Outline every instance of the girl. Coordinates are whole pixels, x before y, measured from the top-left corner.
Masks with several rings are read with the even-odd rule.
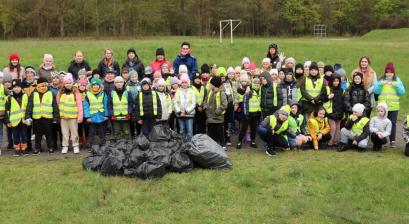
[[[253,86],[250,86],[250,81],[247,75],[242,75],[240,79],[241,85],[237,91],[240,96],[239,98],[243,98],[241,105],[240,103],[241,112],[240,116],[241,128],[238,138],[238,142],[236,148],[239,149],[241,148],[243,139],[245,137],[248,127],[250,127],[250,131],[251,145],[252,148],[257,148],[257,145],[255,141],[257,125],[259,124],[260,116],[261,118],[260,97],[258,91],[255,90],[259,87],[260,83],[253,80]]]
[[[339,143],[340,139],[340,132],[341,122],[344,116],[344,108],[343,91],[341,87],[341,77],[335,74],[329,83],[328,92],[328,101],[324,103],[324,107],[328,113],[329,123],[331,127],[331,138],[327,146],[335,146]]]
[[[278,71],[278,83],[282,83],[285,79],[285,77],[286,69],[284,68],[280,68]]]
[[[277,83],[275,83],[268,72],[263,72],[260,76],[261,83],[260,92],[260,103],[262,115],[263,119],[268,116],[272,114],[278,109],[281,104],[282,98],[282,96],[281,92],[277,89]],[[244,73],[244,77],[248,74]]]
[[[18,54],[16,53],[12,53],[14,54],[9,55],[9,65],[3,69],[3,70],[4,75],[9,75],[13,78],[11,79],[18,79],[23,80],[25,74],[25,70],[24,67],[21,66],[20,62],[20,58]]]
[[[141,89],[140,84],[138,80],[138,74],[135,70],[131,70],[130,72],[129,70],[129,79],[127,83],[126,84],[126,89],[131,95],[133,103],[134,101],[135,103],[139,92]],[[140,127],[137,123],[135,119],[136,118],[132,118],[130,122],[130,129],[131,137],[134,138],[135,136],[140,134]],[[132,109],[135,110],[135,107],[138,106],[134,104]]]
[[[160,120],[160,124],[161,124],[168,127],[169,126],[168,119],[173,110],[173,104],[170,96],[166,91],[166,81],[162,78],[157,81],[157,93],[159,96],[161,102],[162,110],[162,116]]]
[[[308,126],[307,124],[309,134],[312,139],[312,145],[314,150],[319,150],[319,144],[325,142],[329,141],[331,138],[330,132],[331,128],[327,117],[326,114],[325,108],[320,106],[312,113],[308,121]]]
[[[332,66],[331,65],[327,65],[325,66],[324,67],[324,74],[325,84],[328,85],[329,85],[330,81],[331,83],[333,72],[334,74],[334,70]]]
[[[23,156],[27,155],[27,134],[26,125],[31,125],[31,119],[25,120],[25,112],[27,105],[28,100],[28,96],[22,91],[22,84],[20,79],[15,79],[12,81],[13,95],[9,96],[5,108],[7,112],[5,115],[5,122],[9,128],[11,128],[13,136],[13,141],[15,153],[14,157],[15,156]]]
[[[390,120],[387,118],[388,112],[388,107],[386,103],[380,103],[377,107],[377,116],[373,117],[370,121],[369,128],[371,134],[371,138],[373,145],[373,151],[379,151],[382,149],[382,145],[386,144],[387,142],[387,137],[390,136],[392,128],[392,124]]]
[[[306,136],[306,127],[305,129],[306,123],[304,117],[301,113],[301,108],[299,104],[297,103],[292,103],[290,109],[291,109],[290,116],[288,116],[288,121],[289,129],[292,130],[288,132],[288,140],[290,147],[291,150],[293,150],[305,143],[306,143],[312,140],[311,136]]]
[[[262,66],[261,70],[262,72],[267,71],[269,71],[273,68],[271,66],[271,62],[270,58],[264,58],[262,61]]]
[[[174,108],[176,117],[178,118],[179,130],[180,135],[190,141],[193,135],[193,118],[195,113],[196,101],[196,97],[194,92],[190,86],[190,82],[189,78],[187,74],[183,74],[181,77],[181,87],[177,91],[174,98]]]
[[[78,129],[79,141],[82,145],[82,148],[89,147],[88,143],[89,127],[89,123],[82,121],[84,122],[79,123],[78,125]],[[89,82],[88,79],[79,79],[78,82],[78,91],[81,97],[81,101],[84,102],[85,99],[87,94],[87,90]]]
[[[136,118],[141,126],[141,130],[143,135],[148,136],[151,130],[157,122],[159,122],[162,115],[162,108],[160,100],[158,95],[151,87],[151,82],[149,78],[144,78],[141,82],[141,90],[138,94],[136,106]]]
[[[285,66],[287,69],[289,73],[291,71],[293,74],[295,71],[294,67],[296,62],[294,58],[292,57],[288,57],[285,61]]]
[[[374,85],[375,85],[377,81],[377,77],[376,73],[371,66],[371,62],[369,58],[370,57],[364,56],[360,58],[359,63],[357,68],[352,71],[352,74],[355,74],[357,72],[361,73],[363,77],[362,78],[362,82],[364,87],[367,92],[368,90],[369,97],[370,107],[366,112],[366,116],[369,118],[373,107],[376,105],[375,96],[373,92]]]
[[[194,77],[192,89],[194,90],[196,98],[196,108],[193,126],[194,124],[193,133],[196,134],[205,134],[206,132],[206,113],[204,109],[204,104],[206,99],[207,93],[207,89],[202,84],[201,77],[199,73],[197,73]]]
[[[302,64],[300,63],[298,64],[296,64],[295,69],[295,78],[297,82],[297,87],[301,87],[300,86],[304,78],[304,69]]]
[[[297,95],[298,90],[297,85],[296,80],[295,80],[292,72],[291,71],[286,73],[284,78],[282,82],[279,84],[278,88],[281,93],[280,95],[282,96],[281,105],[289,105],[294,102],[298,102]]]
[[[373,93],[379,95],[378,102],[385,102],[389,108],[387,116],[392,123],[392,130],[390,136],[390,143],[391,147],[396,147],[396,126],[400,105],[399,101],[401,97],[405,94],[405,89],[403,84],[401,80],[397,77],[393,63],[388,63],[385,68],[385,72],[383,76],[380,81],[375,84]]]
[[[171,96],[172,102],[173,102],[175,98],[175,95],[179,87],[179,79],[176,77],[172,77],[170,81],[171,83],[171,88],[169,92],[170,98]],[[173,130],[175,130],[175,124],[176,116],[174,111],[170,114],[169,119],[169,127]],[[179,130],[179,126],[177,125],[176,124],[177,130]]]
[[[275,84],[278,84],[279,83],[278,74],[278,70],[276,69],[272,69],[269,71],[272,79]]]
[[[242,70],[250,71],[250,59],[248,57],[244,57],[242,60]]]
[[[347,114],[348,115],[352,114],[352,109],[355,104],[359,103],[364,105],[365,106],[364,115],[368,116],[370,114],[371,106],[369,99],[369,94],[362,82],[363,78],[363,74],[359,72],[355,72],[357,73],[354,73],[352,82],[349,88],[345,91],[344,96],[344,100],[345,110]]]
[[[54,64],[53,63],[53,56],[50,54],[44,54],[43,61],[43,62],[40,66],[39,70],[38,71],[38,75],[40,78],[44,78],[50,83],[52,78],[51,74],[52,72],[56,72],[58,71]]]
[[[83,119],[83,114],[82,99],[78,89],[73,86],[74,82],[71,73],[68,73],[64,78],[64,86],[59,91],[56,98],[59,106],[60,120],[63,139],[62,144],[62,154],[66,154],[68,152],[69,142],[71,139],[74,154],[79,154],[79,147],[78,124],[82,123]]]

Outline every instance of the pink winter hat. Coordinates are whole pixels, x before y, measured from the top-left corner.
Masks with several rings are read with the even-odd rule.
[[[235,73],[235,69],[234,68],[230,66],[229,68],[228,66],[227,73],[228,74],[234,74]]]
[[[157,86],[165,86],[166,88],[166,81],[162,78],[160,78],[157,82]]]
[[[180,79],[181,83],[186,83],[190,84],[190,80],[187,74],[182,74],[184,75],[181,75]]]
[[[70,81],[71,83],[75,82],[73,80],[73,77],[71,73],[67,73],[64,77],[64,82]]]
[[[171,85],[178,84],[179,84],[179,79],[176,77],[171,77],[170,80]]]

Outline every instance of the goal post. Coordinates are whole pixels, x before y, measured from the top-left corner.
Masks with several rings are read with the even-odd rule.
[[[241,20],[236,20],[231,19],[227,20],[221,20],[219,21],[220,35],[220,43],[222,43],[223,39],[223,30],[228,27],[230,28],[230,43],[233,44],[233,31],[241,24]]]

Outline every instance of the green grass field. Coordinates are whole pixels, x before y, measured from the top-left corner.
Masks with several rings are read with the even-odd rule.
[[[267,157],[262,150],[254,151],[228,152],[234,164],[233,170],[204,170],[198,169],[186,174],[171,173],[156,181],[145,181],[120,177],[103,177],[97,173],[84,171],[81,166],[82,158],[54,156],[15,158],[7,156],[0,157],[0,223],[283,223],[409,223],[409,160],[402,155],[402,148],[388,149],[384,153],[358,152],[311,151],[283,152],[273,158]],[[112,47],[121,63],[128,47],[135,47],[146,64],[153,59],[156,47],[165,47],[168,59],[173,60],[181,41],[188,40],[192,43],[193,54],[199,58],[199,63],[214,63],[225,66],[239,64],[244,55],[259,63],[264,56],[269,42],[278,42],[280,50],[300,61],[310,59],[333,64],[337,62],[343,64],[348,73],[356,66],[360,56],[367,55],[372,59],[375,70],[381,74],[386,63],[392,60],[405,85],[409,80],[407,73],[409,69],[409,38],[401,38],[408,33],[404,28],[397,38],[383,34],[349,39],[318,39],[236,38],[234,46],[227,43],[219,44],[217,39],[207,39],[187,37],[156,37],[133,40],[49,40],[24,40],[0,42],[0,64],[6,64],[8,53],[20,52],[24,64],[40,65],[43,53],[53,53],[58,68],[65,69],[77,48],[83,50],[88,61],[94,67],[102,56],[104,47]],[[402,116],[409,110],[406,97],[402,99]]]

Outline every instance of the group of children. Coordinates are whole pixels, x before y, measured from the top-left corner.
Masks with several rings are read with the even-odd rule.
[[[353,71],[351,82],[348,81],[345,70],[338,63],[334,66],[308,61],[303,64],[296,64],[293,58],[278,57],[277,45],[270,45],[267,57],[262,61],[260,70],[246,56],[242,61],[241,66],[227,68],[203,64],[200,73],[194,73],[190,78],[187,66],[183,64],[178,67],[176,75],[170,63],[161,63],[154,73],[150,66],[146,66],[143,73],[125,64],[119,75],[114,65],[103,68],[104,74],[99,70],[89,71],[85,68],[80,69],[76,75],[69,73],[52,70],[48,79],[39,75],[35,69],[29,66],[21,73],[19,61],[10,55],[9,72],[16,72],[18,76],[14,77],[1,73],[0,100],[0,120],[6,125],[15,155],[27,155],[30,150],[34,156],[42,152],[41,143],[44,135],[49,153],[56,151],[61,140],[61,153],[67,153],[71,142],[74,153],[80,153],[80,145],[104,145],[108,134],[112,134],[112,140],[133,138],[139,134],[148,135],[154,125],[161,124],[178,131],[181,137],[190,141],[194,134],[206,133],[225,148],[231,146],[233,134],[238,132],[236,149],[240,149],[245,141],[249,141],[251,147],[257,148],[256,137],[257,133],[266,144],[266,152],[269,156],[276,154],[276,148],[293,149],[305,146],[317,150],[323,147],[323,143],[330,147],[335,147],[341,152],[353,147],[364,151],[371,139],[374,151],[380,151],[389,138],[390,145],[395,147],[396,135],[396,123],[399,109],[399,98],[405,94],[404,86],[396,74],[392,63],[388,63],[380,80],[377,79],[367,57],[361,58],[357,69]],[[409,141],[409,115],[404,132],[406,142]],[[376,107],[377,114],[370,119],[372,107]],[[35,146],[31,146],[31,134],[35,134]],[[56,68],[49,61],[47,68]],[[372,95],[377,105],[372,104]],[[44,60],[49,59],[49,55],[45,55]]]

